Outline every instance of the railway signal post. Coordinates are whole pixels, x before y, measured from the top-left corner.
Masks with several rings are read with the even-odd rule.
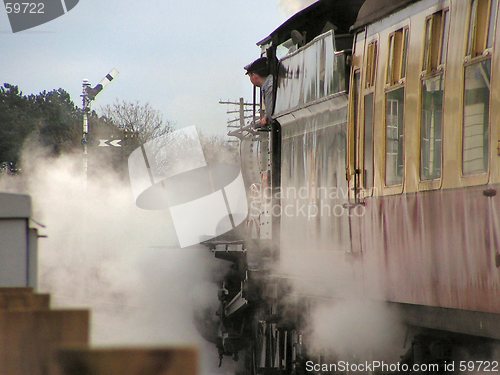
[[[87,181],[88,171],[88,136],[89,132],[88,115],[91,107],[91,103],[96,97],[111,81],[117,77],[119,73],[116,69],[112,69],[96,86],[92,88],[88,79],[84,79],[82,83],[82,95],[81,93],[82,101],[83,124],[82,131],[82,141],[81,141],[83,148],[83,170],[85,181]]]

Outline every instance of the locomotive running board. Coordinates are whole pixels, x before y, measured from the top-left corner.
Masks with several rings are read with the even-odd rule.
[[[397,303],[388,303],[398,311],[406,324],[417,327],[451,332],[500,340],[500,316],[497,314],[463,310],[435,307]]]

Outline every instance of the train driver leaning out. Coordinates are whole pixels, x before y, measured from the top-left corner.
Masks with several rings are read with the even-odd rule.
[[[249,77],[252,84],[260,88],[261,90],[264,107],[264,111],[261,111],[261,117],[259,122],[260,128],[266,128],[271,125],[274,102],[273,97],[273,77],[269,69],[267,57],[262,57],[244,67],[246,73]]]

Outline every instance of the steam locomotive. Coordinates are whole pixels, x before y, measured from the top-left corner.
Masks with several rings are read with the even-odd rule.
[[[320,0],[290,18],[257,45],[273,64],[275,104],[272,127],[269,132],[257,132],[252,124],[229,133],[240,139],[242,168],[250,210],[246,223],[234,231],[206,242],[217,258],[227,260],[232,267],[220,285],[217,333],[212,336],[221,357],[230,356],[239,361],[241,374],[294,374],[315,373],[305,365],[311,361],[338,360],[333,350],[313,348],[310,327],[314,310],[325,304],[339,304],[346,300],[370,300],[394,312],[408,334],[399,354],[401,363],[444,363],[459,359],[462,352],[482,360],[494,360],[500,337],[500,204],[497,192],[500,182],[499,135],[500,111],[500,56],[497,0]]]

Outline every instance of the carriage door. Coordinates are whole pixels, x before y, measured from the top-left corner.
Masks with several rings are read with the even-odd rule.
[[[348,167],[349,197],[351,248],[353,253],[361,252],[361,220],[356,214],[363,204],[366,197],[371,196],[373,188],[373,113],[377,47],[377,41],[368,42],[365,54],[365,32],[357,34],[353,61],[354,65],[352,76],[350,102],[351,108],[349,126],[349,158]],[[363,69],[355,68],[363,65]]]
[[[377,48],[377,42],[374,41],[368,44],[366,56],[364,73],[365,77],[364,85],[362,85],[362,77],[360,69],[354,69],[353,74],[351,97],[351,111],[350,132],[349,173],[350,204],[353,205],[363,204],[365,198],[371,196],[373,188],[374,171],[373,156],[373,115],[375,79]]]
[[[359,127],[360,122],[359,115],[361,83],[361,73],[360,69],[354,69],[352,75],[350,104],[351,108],[350,113],[350,118],[348,130],[349,146],[348,156],[349,156],[347,172],[349,193],[348,191],[349,201],[347,207],[349,213],[350,254],[357,254],[362,252],[362,247],[360,226],[360,222],[355,213],[359,205],[359,198],[361,179],[359,160]]]
[[[358,203],[360,185],[359,160],[359,114],[361,83],[361,72],[359,68],[353,71],[351,90],[351,97],[350,104],[352,109],[350,110],[351,118],[349,129],[349,166],[348,170],[349,192],[349,197],[350,209],[354,208],[353,206]]]

